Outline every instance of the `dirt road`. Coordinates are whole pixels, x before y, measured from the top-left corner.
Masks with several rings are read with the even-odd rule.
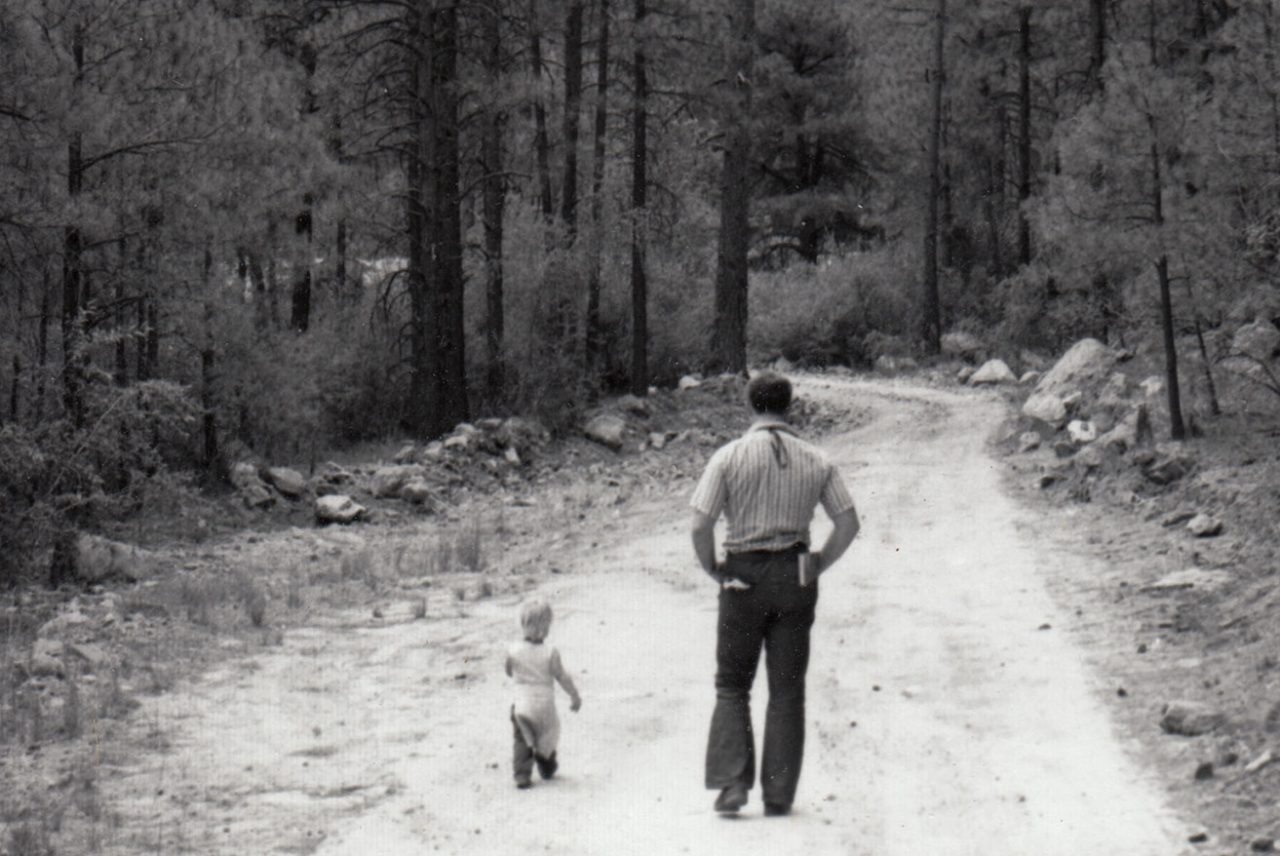
[[[808,853],[918,856],[922,854],[1149,856],[1182,852],[1185,833],[1112,728],[1102,695],[1046,588],[1046,580],[1082,558],[1052,554],[1033,534],[1046,524],[1008,499],[983,444],[1003,413],[996,399],[834,379],[810,384],[806,394],[861,397],[877,411],[871,426],[826,443],[858,499],[865,530],[845,559],[823,579],[810,676],[808,752],[795,814],[786,819],[762,818],[757,793],[739,820],[718,819],[701,784],[703,743],[712,705],[715,588],[696,569],[688,546],[684,497],[637,512],[621,536],[565,562],[573,573],[550,577],[540,592],[557,607],[552,634],[585,697],[583,711],[563,716],[562,777],[520,793],[511,785],[502,650],[516,628],[514,595],[466,604],[467,617],[418,621],[393,613],[386,627],[317,628],[289,633],[282,647],[147,703],[140,715],[164,722],[169,746],[127,766],[112,788],[133,817],[151,817],[150,852],[359,854],[675,854]]]

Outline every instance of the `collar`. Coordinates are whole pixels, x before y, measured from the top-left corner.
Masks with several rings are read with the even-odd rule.
[[[794,436],[798,436],[793,428],[783,420],[777,417],[771,416],[762,416],[756,418],[748,430],[748,433],[760,431],[772,431],[776,430],[785,432]]]

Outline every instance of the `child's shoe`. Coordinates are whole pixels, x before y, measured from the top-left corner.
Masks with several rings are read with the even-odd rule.
[[[540,756],[535,756],[536,764],[540,775],[542,779],[547,780],[552,778],[558,770],[558,761],[554,752],[548,757],[544,758]]]
[[[515,778],[516,787],[519,789],[529,789],[532,785],[531,775],[527,774],[519,775]]]

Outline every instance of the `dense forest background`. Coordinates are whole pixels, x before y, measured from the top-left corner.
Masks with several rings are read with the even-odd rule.
[[[0,463],[6,561],[194,475],[214,479],[244,456],[304,462],[340,445],[397,435],[431,438],[478,414],[528,413],[562,427],[602,392],[670,383],[688,371],[742,371],[750,359],[867,365],[883,354],[937,354],[946,332],[969,332],[1015,358],[1024,349],[1050,351],[1086,334],[1114,343],[1155,330],[1168,346],[1192,334],[1208,364],[1205,332],[1279,310],[1275,282],[1280,239],[1280,102],[1275,5],[1268,0],[1046,0],[1035,2],[774,0],[10,0],[0,7]]]

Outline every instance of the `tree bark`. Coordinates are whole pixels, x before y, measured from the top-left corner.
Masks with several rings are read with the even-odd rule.
[[[1019,10],[1019,214],[1018,224],[1019,244],[1019,265],[1028,266],[1032,259],[1029,218],[1026,208],[1031,195],[1031,176],[1032,158],[1030,73],[1031,41],[1031,7],[1025,6]]]
[[[1107,0],[1090,0],[1090,44],[1091,50],[1089,74],[1089,79],[1096,92],[1100,94],[1104,88],[1102,69],[1106,59],[1107,29]]]
[[[750,239],[750,119],[752,108],[752,79],[754,71],[755,0],[733,0],[730,26],[727,75],[731,92],[725,104],[726,141],[721,176],[720,224],[718,242],[714,325],[710,369],[746,373],[746,331],[748,316],[748,259]]]
[[[34,424],[39,425],[43,420],[48,358],[49,329],[51,322],[50,291],[50,279],[47,267],[42,277],[42,286],[39,325],[37,335],[37,361],[36,384],[34,407]]]
[[[430,167],[434,154],[434,135],[426,104],[432,88],[433,60],[430,0],[420,0],[407,10],[409,84],[411,109],[409,137],[405,145],[406,181],[407,278],[410,303],[410,386],[406,420],[411,431],[422,437],[431,437],[437,433],[438,390],[437,386],[436,325],[437,313],[431,304],[433,269],[430,252],[432,225],[427,200],[434,200],[434,184]]]
[[[601,345],[600,313],[601,271],[604,231],[602,204],[607,133],[609,70],[609,0],[598,0],[599,21],[596,60],[597,69],[592,172],[591,223],[592,230],[587,288],[587,301],[584,351],[588,375],[594,374],[598,362]]]
[[[647,14],[646,0],[635,0],[634,12],[636,35],[634,58],[632,167],[631,282],[632,310],[632,347],[630,381],[631,392],[638,396],[647,396],[648,384],[647,352],[648,348],[648,315],[647,280],[645,266],[645,249],[647,189],[647,102],[648,94],[645,26]]]
[[[82,237],[79,224],[73,220],[63,228],[62,305],[63,369],[63,406],[67,417],[75,428],[82,428],[84,420],[81,362],[82,343],[81,303],[82,299]],[[83,157],[81,132],[72,132],[67,148],[68,188],[69,205],[75,218],[75,208],[83,187]],[[83,27],[76,24],[73,35],[73,59],[76,71],[74,86],[78,89],[82,82],[85,52]]]
[[[930,177],[926,213],[923,289],[921,323],[921,342],[926,353],[938,353],[940,349],[941,323],[939,288],[939,206],[941,190],[941,148],[943,95],[945,69],[946,0],[938,0],[935,12],[935,25],[931,79],[931,125],[927,146]]]
[[[486,312],[485,333],[487,376],[486,384],[490,397],[496,400],[501,397],[505,385],[503,352],[504,338],[504,286],[503,271],[506,182],[503,173],[503,155],[502,138],[505,116],[492,102],[486,108],[482,133],[481,154],[483,164],[482,199],[484,226]],[[490,97],[498,99],[503,68],[501,34],[502,9],[499,0],[492,0],[491,4],[480,13],[484,15],[483,31],[485,68]]]
[[[550,159],[546,112],[542,90],[542,71],[543,63],[541,33],[537,6],[538,0],[529,0],[530,57],[534,81],[533,111],[535,122],[535,135],[534,139],[540,208],[545,220],[550,222],[555,213],[550,168]]]
[[[212,276],[213,254],[206,245],[202,267],[202,304],[203,338],[200,352],[202,449],[203,465],[207,474],[214,476],[219,464],[219,449],[216,417],[215,386],[216,355],[213,325]]]
[[[291,294],[290,328],[297,333],[306,333],[309,328],[311,312],[313,279],[311,267],[314,254],[312,249],[313,237],[313,198],[309,193],[304,196],[304,209],[295,217],[295,234],[302,237],[303,245],[298,255],[299,269],[295,273]]]
[[[566,227],[571,244],[577,232],[578,178],[578,150],[582,86],[583,0],[569,0],[566,19],[564,57],[564,112],[563,123],[564,157],[564,172],[562,185],[561,218]]]
[[[435,281],[439,322],[438,350],[440,361],[440,409],[437,424],[441,433],[469,419],[469,399],[466,377],[463,247],[461,229],[461,209],[458,76],[458,2],[453,0],[437,11],[433,97],[436,138],[435,166],[438,173],[435,196],[436,204],[437,241],[434,255],[437,266]]]
[[[1160,297],[1160,315],[1166,366],[1166,381],[1171,435],[1172,439],[1179,440],[1185,437],[1185,428],[1181,406],[1176,347],[1167,254],[1161,253],[1155,264],[1158,278]],[[1162,196],[1162,175],[1158,143],[1152,141],[1151,148],[1153,221],[1158,233],[1162,232],[1164,223]]]

